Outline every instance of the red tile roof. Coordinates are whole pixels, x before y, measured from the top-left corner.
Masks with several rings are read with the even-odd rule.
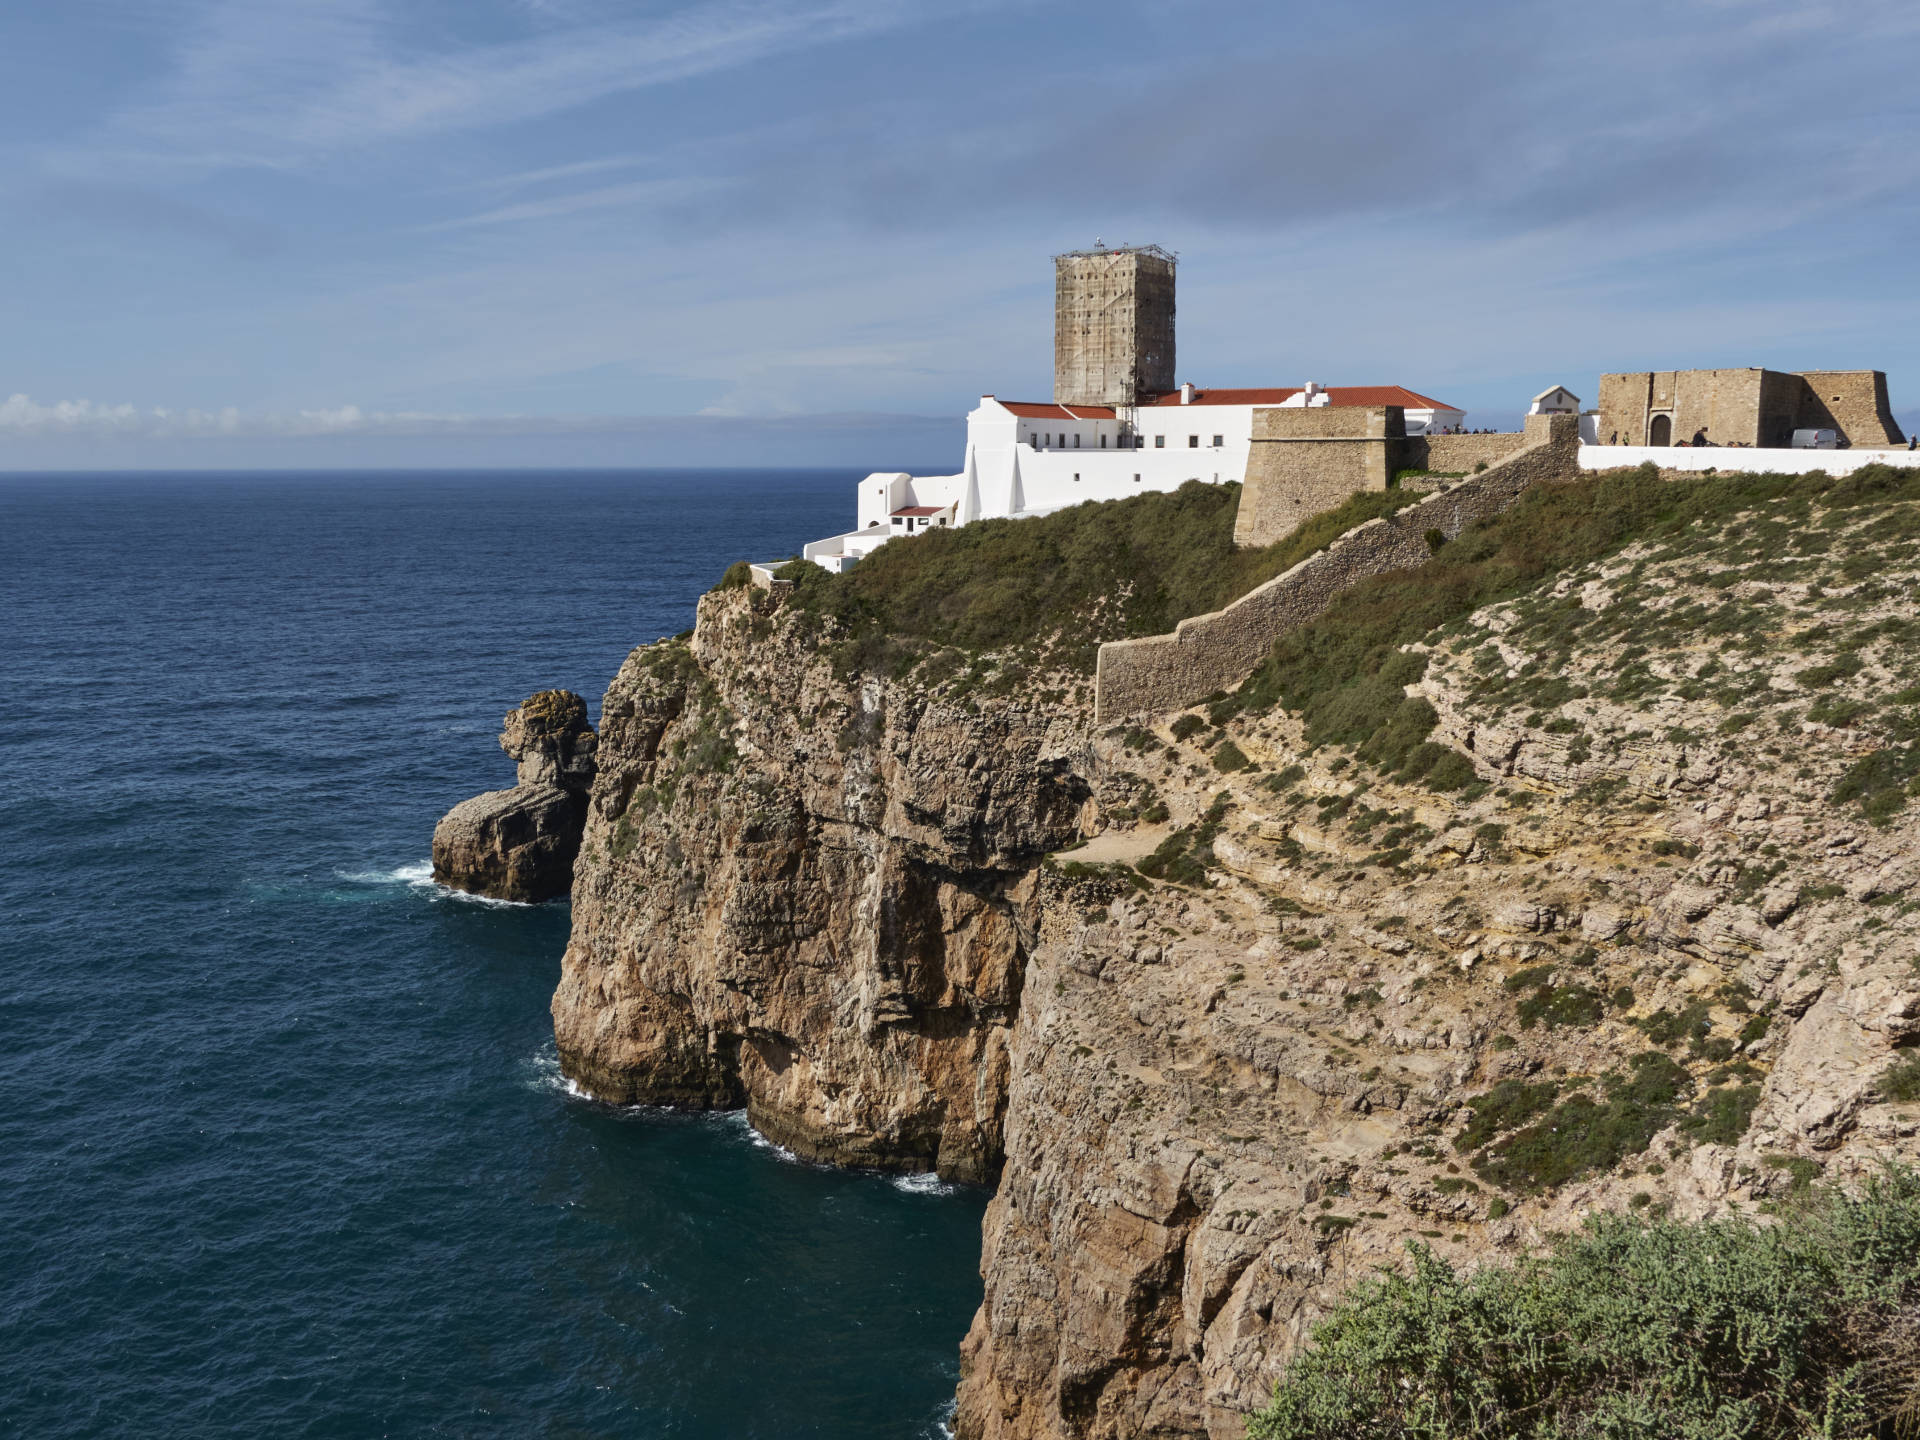
[[[1111,407],[1089,406],[1066,407],[1061,405],[1024,402],[998,401],[1004,408],[1015,415],[1024,418],[1041,418],[1057,420],[1111,420],[1116,418],[1116,411]]]
[[[1326,387],[1330,405],[1337,407],[1360,406],[1398,406],[1403,408],[1455,410],[1459,408],[1399,386],[1372,386],[1344,387]],[[1274,406],[1300,394],[1302,386],[1267,389],[1196,389],[1191,405],[1241,405]],[[1181,405],[1181,392],[1175,391],[1159,395],[1143,403],[1143,408],[1177,407]]]
[[[1326,387],[1330,405],[1338,407],[1359,406],[1397,406],[1408,409],[1458,410],[1454,406],[1400,386]],[[1276,406],[1300,394],[1303,387],[1196,389],[1191,405],[1231,405]],[[1050,403],[996,401],[1017,417],[1056,420],[1109,420],[1117,418],[1113,407],[1081,406],[1068,407]],[[1141,402],[1141,408],[1168,408],[1181,406],[1180,391],[1172,391]]]
[[[891,517],[913,517],[930,516],[942,513],[948,506],[914,506],[900,509],[891,512]]]

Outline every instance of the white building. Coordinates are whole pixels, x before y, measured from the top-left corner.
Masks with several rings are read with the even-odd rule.
[[[1117,499],[1149,490],[1169,491],[1190,480],[1217,483],[1244,479],[1256,407],[1402,406],[1410,436],[1458,427],[1465,412],[1399,386],[1327,387],[1312,383],[1300,388],[1204,390],[1189,385],[1126,407],[1004,401],[986,395],[970,415],[963,467],[953,475],[871,474],[858,485],[855,529],[806,545],[804,556],[839,572],[890,539],[987,518],[1038,516],[1079,503]]]

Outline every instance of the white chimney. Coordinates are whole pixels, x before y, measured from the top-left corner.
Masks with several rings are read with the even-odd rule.
[[[1182,405],[1190,405],[1193,401],[1195,393],[1195,386],[1189,382],[1182,384],[1180,392]]]

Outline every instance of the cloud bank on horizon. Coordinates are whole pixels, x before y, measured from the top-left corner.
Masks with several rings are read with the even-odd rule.
[[[79,0],[0,21],[6,148],[0,195],[13,262],[8,373],[1,376],[0,467],[178,463],[533,463],[943,463],[977,394],[1050,392],[1051,253],[1093,241],[1156,241],[1182,252],[1180,370],[1201,385],[1402,382],[1498,420],[1553,381],[1588,395],[1602,369],[1744,364],[1887,369],[1897,410],[1920,407],[1912,254],[1920,237],[1920,109],[1911,98],[1920,11],[1905,1],[1623,0],[1577,17],[1503,0],[1464,9],[1394,3],[1357,7],[1119,0],[1102,7],[1009,0],[203,0]]]

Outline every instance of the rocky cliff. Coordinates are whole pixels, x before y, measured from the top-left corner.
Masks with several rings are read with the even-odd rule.
[[[1330,742],[1337,705],[1239,697],[1157,722],[1096,731],[1068,681],[1047,692],[984,656],[875,663],[793,602],[744,588],[706,596],[693,638],[635,650],[609,689],[555,1023],[565,1071],[606,1099],[746,1108],[762,1131],[807,1156],[995,1182],[983,1240],[984,1303],[965,1342],[957,1433],[967,1437],[1237,1436],[1317,1314],[1416,1235],[1458,1260],[1530,1250],[1599,1207],[1703,1215],[1765,1208],[1819,1176],[1849,1178],[1887,1154],[1920,1154],[1920,830],[1905,799],[1920,772],[1919,504],[1900,490],[1880,500],[1756,502],[1507,587],[1507,599],[1445,611],[1362,678],[1393,703],[1379,731],[1419,721],[1407,744]],[[1318,652],[1342,665],[1337,614]]]
[[[1089,788],[1076,760],[1086,742],[1084,716],[1003,696],[984,704],[959,702],[919,684],[835,673],[812,628],[783,617],[764,591],[737,588],[704,597],[694,637],[635,650],[610,687],[603,705],[600,762],[574,894],[574,927],[553,1009],[563,1068],[595,1094],[623,1101],[745,1107],[762,1132],[807,1157],[989,1181],[999,1169],[1009,1035],[1018,1012],[1031,932],[1036,866],[1090,823]]]

